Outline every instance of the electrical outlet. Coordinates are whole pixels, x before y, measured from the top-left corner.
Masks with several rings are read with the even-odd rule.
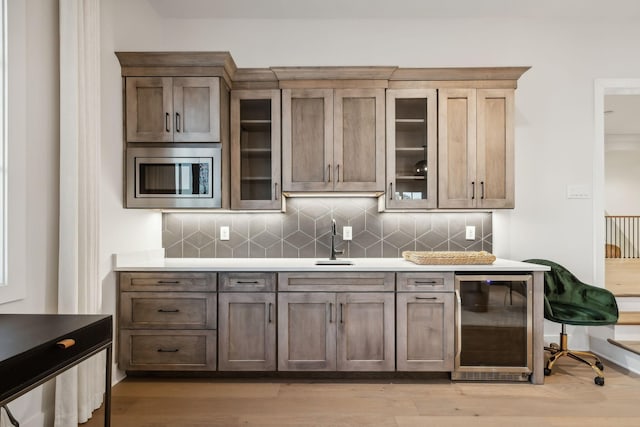
[[[343,240],[352,240],[352,227],[350,226],[343,226],[343,230],[342,237]]]
[[[220,240],[227,241],[230,239],[230,234],[229,227],[227,226],[221,226],[220,229]]]
[[[474,226],[466,226],[466,240],[475,240],[475,232],[476,227]]]

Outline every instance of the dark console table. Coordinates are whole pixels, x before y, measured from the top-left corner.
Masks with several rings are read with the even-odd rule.
[[[0,407],[3,407],[13,400],[77,364],[103,350],[106,350],[104,418],[104,426],[110,426],[112,346],[112,315],[0,314]]]

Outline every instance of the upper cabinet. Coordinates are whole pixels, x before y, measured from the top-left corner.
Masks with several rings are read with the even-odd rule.
[[[247,210],[282,210],[282,196],[300,192],[355,193],[380,196],[380,210],[443,209],[491,209],[514,208],[514,95],[518,79],[529,67],[435,68],[399,68],[394,66],[280,67],[238,69],[228,52],[117,52],[123,76],[126,171],[125,207],[154,208],[215,208]],[[186,151],[193,148],[210,150],[204,155]]]
[[[315,89],[282,89],[283,191],[384,191],[385,101],[384,89],[375,88]]]
[[[126,79],[126,100],[127,142],[220,142],[220,83],[218,77],[130,77]]]
[[[385,196],[385,208],[435,208],[437,200],[437,95],[436,89],[389,89],[386,94],[387,146],[386,162],[387,180],[387,192]]]
[[[438,208],[514,208],[514,123],[514,89],[440,89],[439,94],[439,146],[439,195]]]
[[[280,90],[233,90],[231,96],[231,209],[281,209],[280,152],[281,145],[280,136]]]

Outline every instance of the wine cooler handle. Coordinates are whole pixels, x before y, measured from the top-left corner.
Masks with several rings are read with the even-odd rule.
[[[455,323],[456,325],[455,329],[456,337],[456,360],[459,360],[461,352],[461,326],[462,328],[461,321],[461,300],[460,293],[458,289],[455,290],[456,302],[456,306],[454,307],[456,315],[456,319]]]

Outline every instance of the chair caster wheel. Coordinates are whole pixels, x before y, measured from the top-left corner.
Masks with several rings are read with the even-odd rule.
[[[595,366],[602,371],[603,369],[604,371],[604,366],[601,362],[597,361],[599,362],[595,362]]]
[[[544,368],[544,375],[546,376],[550,376],[551,374],[551,369],[547,368]],[[599,378],[598,376],[597,378]]]
[[[594,382],[596,385],[603,386],[605,382],[603,377],[595,377],[594,380]]]
[[[550,346],[553,350],[560,350],[560,348],[559,344],[555,343],[551,343]]]

